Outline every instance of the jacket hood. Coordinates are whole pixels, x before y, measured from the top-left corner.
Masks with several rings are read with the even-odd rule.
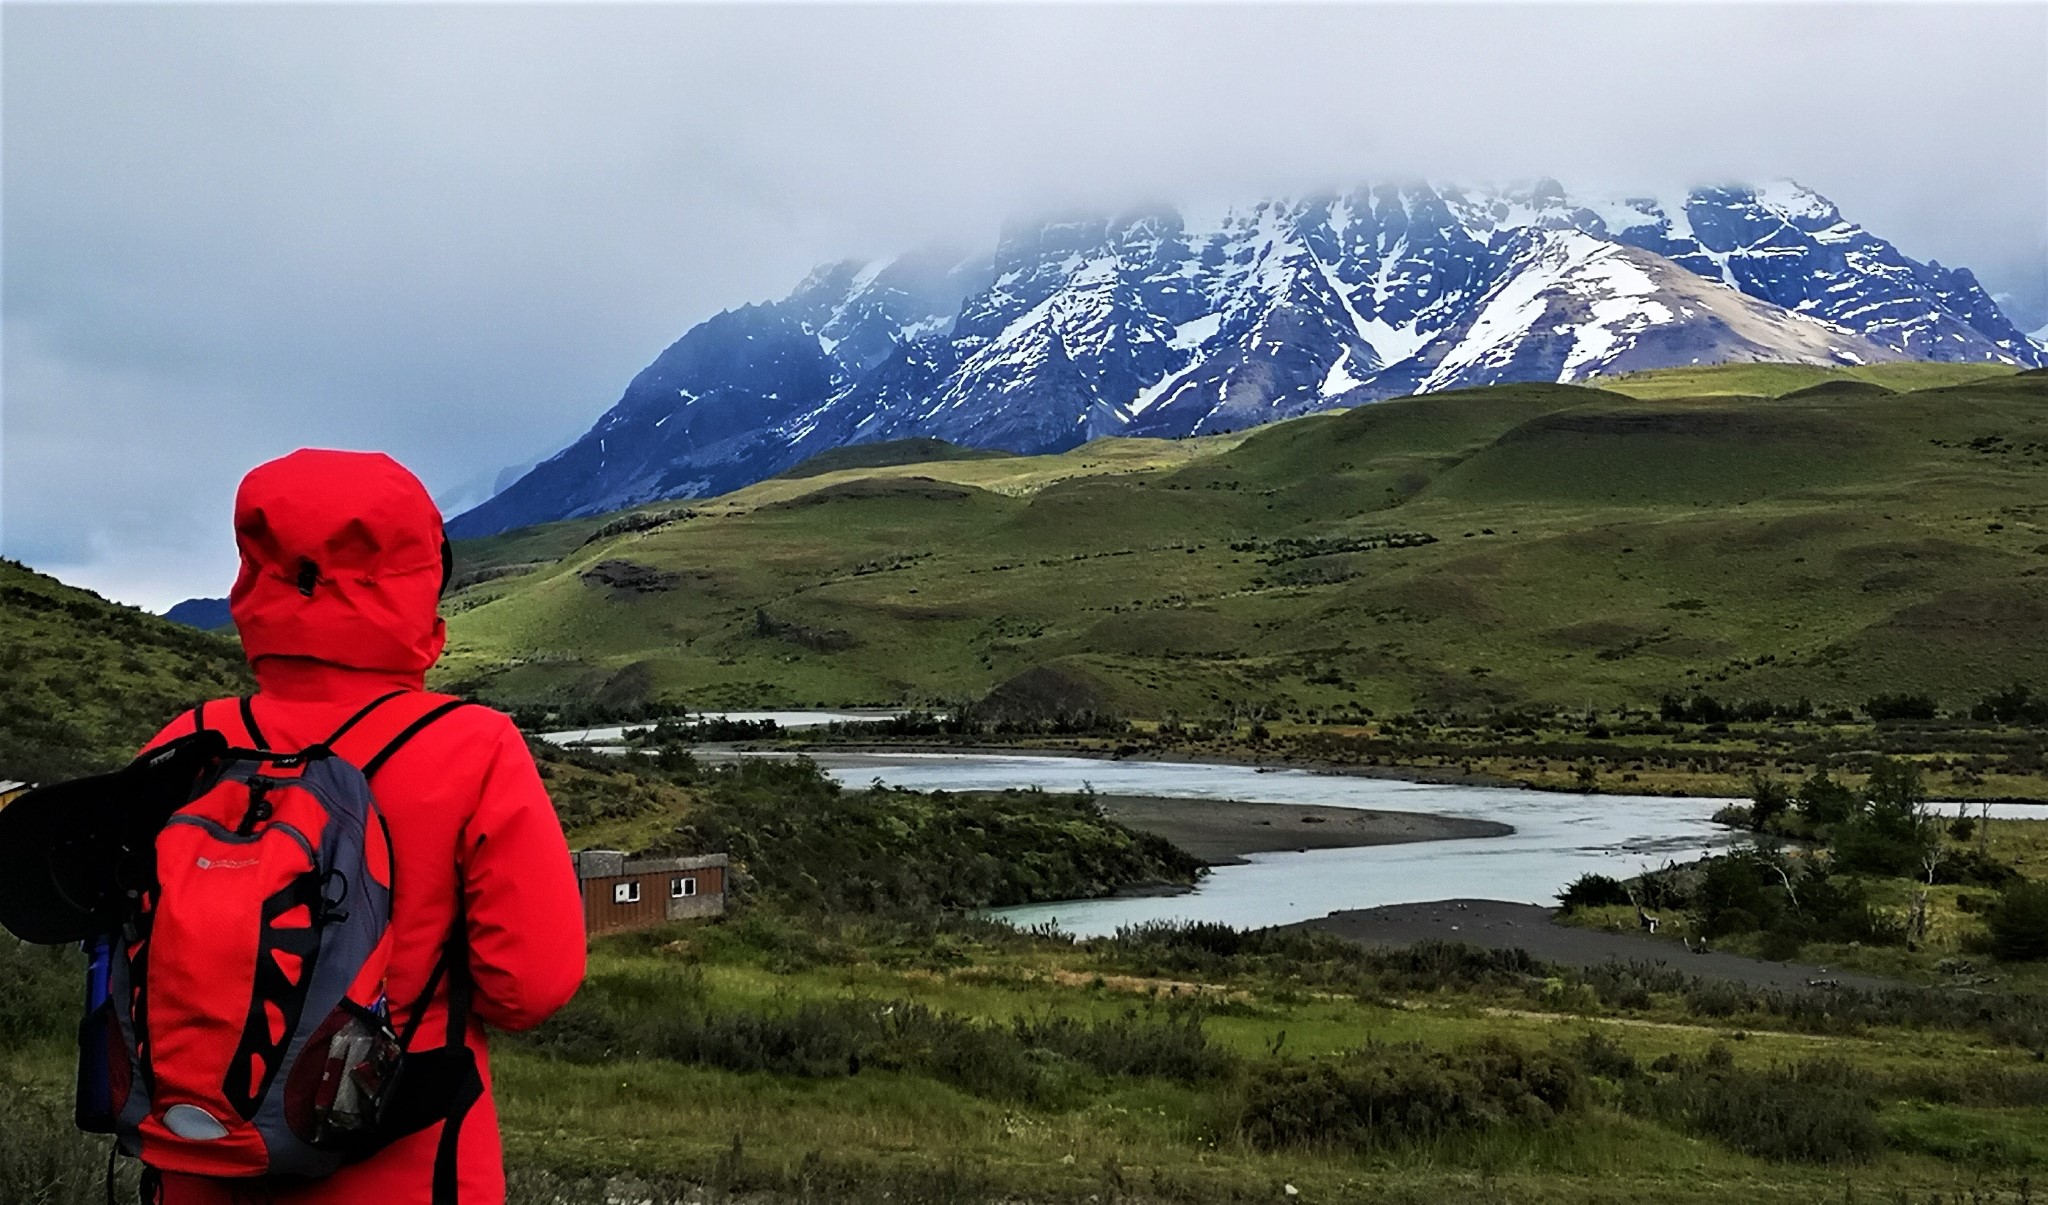
[[[307,658],[352,669],[422,675],[438,658],[446,641],[438,606],[444,575],[442,517],[421,481],[386,454],[304,449],[252,469],[239,485],[234,520],[242,567],[230,596],[230,610],[251,666],[268,657]]]

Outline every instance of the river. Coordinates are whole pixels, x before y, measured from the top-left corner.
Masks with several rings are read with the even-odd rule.
[[[1507,836],[1342,849],[1250,855],[1247,864],[1216,867],[1193,892],[1168,896],[1065,901],[999,910],[998,915],[1021,926],[1052,924],[1079,936],[1102,935],[1123,925],[1157,920],[1212,921],[1249,928],[1311,919],[1341,910],[1462,897],[1549,905],[1563,885],[1587,871],[1620,878],[1730,846],[1745,838],[1709,820],[1730,799],[1571,794],[1514,788],[1436,785],[1379,778],[1221,764],[1106,760],[1060,756],[889,752],[825,754],[817,760],[837,781],[855,788],[877,781],[917,790],[982,790],[1033,787],[1065,793],[1093,789],[1100,793],[1335,806],[1460,816],[1509,824],[1515,831]],[[873,713],[724,713],[730,719],[774,718],[785,727],[877,718]],[[618,741],[622,728],[545,734],[557,743]],[[2048,818],[2048,805],[1994,805],[1992,817]]]
[[[819,761],[839,781],[856,787],[876,780],[918,790],[978,790],[1033,786],[1052,791],[1096,790],[1103,793],[1325,805],[1453,815],[1507,823],[1516,830],[1508,836],[1251,856],[1247,864],[1216,867],[1195,891],[1182,895],[1055,902],[1002,910],[997,914],[1019,925],[1057,924],[1064,931],[1084,936],[1109,933],[1122,925],[1155,920],[1206,920],[1253,928],[1314,918],[1337,910],[1462,897],[1549,904],[1563,884],[1589,870],[1622,878],[1671,860],[1684,861],[1741,839],[1708,819],[1728,800],[1554,793],[1508,788],[1433,785],[1366,777],[1216,764],[970,754],[832,755]]]

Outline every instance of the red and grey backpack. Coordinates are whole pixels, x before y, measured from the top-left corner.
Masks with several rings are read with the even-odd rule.
[[[322,1177],[436,1121],[449,1120],[435,1198],[451,1183],[454,1124],[482,1090],[463,1036],[469,991],[462,909],[422,996],[397,1009],[387,995],[395,862],[371,783],[397,749],[462,702],[445,696],[400,690],[371,702],[322,742],[290,754],[267,750],[248,699],[238,709],[249,747],[231,745],[198,707],[192,733],[171,744],[210,744],[187,803],[171,813],[154,839],[154,866],[123,929],[91,944],[93,979],[81,1040],[78,1121],[82,1128],[117,1134],[119,1149],[156,1170],[216,1177]],[[449,983],[447,1047],[422,1056],[408,1052],[421,1018],[443,979]]]

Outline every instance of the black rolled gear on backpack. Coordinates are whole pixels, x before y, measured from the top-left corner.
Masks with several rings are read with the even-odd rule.
[[[147,887],[153,875],[154,840],[169,816],[188,801],[196,781],[228,751],[228,741],[222,732],[198,731],[161,745],[117,771],[35,788],[0,810],[0,927],[35,945],[78,942],[119,927],[134,910],[138,893]]]

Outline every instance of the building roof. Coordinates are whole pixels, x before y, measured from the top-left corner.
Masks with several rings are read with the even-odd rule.
[[[622,851],[606,850],[583,850],[572,855],[580,878],[585,879],[727,867],[729,859],[726,854],[720,853],[683,857],[648,859],[628,859]]]

